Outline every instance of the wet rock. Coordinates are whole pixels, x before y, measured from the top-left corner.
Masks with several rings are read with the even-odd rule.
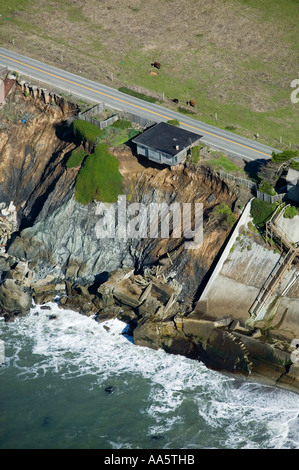
[[[45,303],[54,301],[54,293],[52,292],[48,293],[46,293],[36,294],[34,296],[34,300],[36,304],[43,304]]]
[[[112,307],[107,307],[98,312],[96,316],[96,321],[100,323],[108,320],[116,318],[120,313],[122,309],[120,306],[110,306]]]
[[[11,279],[5,279],[0,288],[0,314],[5,315],[12,316],[29,313],[30,309],[32,306],[32,300],[31,295],[26,292],[22,286],[18,285],[15,280]]]
[[[48,426],[46,425],[50,424],[51,418],[49,416],[45,416],[43,419],[42,424],[42,426]]]

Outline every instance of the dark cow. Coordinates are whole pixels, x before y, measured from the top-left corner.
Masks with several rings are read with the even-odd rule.
[[[155,62],[151,64],[153,66],[158,69],[160,69],[161,65],[159,62]]]
[[[176,104],[180,103],[179,102],[179,101],[180,100],[176,99],[171,100]]]

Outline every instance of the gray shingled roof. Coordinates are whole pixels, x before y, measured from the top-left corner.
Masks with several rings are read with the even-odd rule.
[[[189,147],[198,141],[202,136],[199,135],[180,128],[164,122],[160,122],[133,139],[133,143],[139,144],[169,155],[174,156],[185,148]]]

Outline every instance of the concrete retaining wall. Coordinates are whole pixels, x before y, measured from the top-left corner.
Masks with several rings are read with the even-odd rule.
[[[195,308],[196,311],[204,309],[207,301],[207,296],[210,289],[213,283],[220,272],[223,266],[224,261],[226,260],[230,251],[236,240],[237,236],[239,236],[239,228],[243,225],[247,225],[249,218],[252,198],[247,204],[244,209],[240,217],[220,258],[206,286]]]

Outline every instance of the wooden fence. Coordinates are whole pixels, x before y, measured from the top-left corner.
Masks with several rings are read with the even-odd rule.
[[[232,181],[237,184],[240,184],[249,188],[253,190],[253,192],[258,199],[271,203],[276,203],[274,202],[280,201],[285,197],[287,193],[283,193],[274,195],[272,196],[262,192],[258,190],[257,184],[254,182],[225,172],[220,170],[219,173],[220,178],[230,181]]]

